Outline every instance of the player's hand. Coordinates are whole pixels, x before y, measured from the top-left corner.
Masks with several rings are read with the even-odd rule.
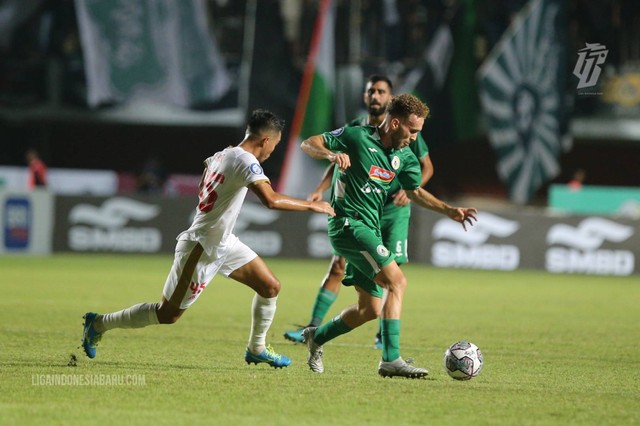
[[[411,201],[407,196],[405,191],[401,189],[401,190],[392,195],[394,205],[399,207],[403,207],[409,204]]]
[[[318,201],[322,200],[323,196],[323,192],[321,191],[316,191],[310,193],[307,197],[307,201]]]
[[[467,230],[466,225],[472,226],[474,225],[473,221],[478,221],[476,216],[477,212],[477,208],[457,208],[451,207],[447,213],[450,218],[462,224],[464,230]]]
[[[310,207],[310,208],[313,212],[320,213],[324,213],[334,217],[335,215],[334,209],[332,208],[330,204],[324,201],[312,201]]]
[[[344,153],[333,153],[335,154],[329,156],[327,159],[332,163],[336,164],[341,172],[347,169],[351,164],[349,155]]]

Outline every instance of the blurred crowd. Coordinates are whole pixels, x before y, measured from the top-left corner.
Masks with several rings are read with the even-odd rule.
[[[358,63],[365,69],[369,66],[393,76],[399,76],[418,61],[437,28],[443,23],[451,25],[472,25],[474,33],[473,46],[478,65],[499,39],[513,17],[528,1],[521,0],[337,0],[337,31],[336,61],[338,65]],[[0,3],[0,104],[12,106],[31,105],[44,102],[85,105],[85,82],[82,53],[74,4],[72,0],[5,0]],[[640,3],[636,0],[568,0],[570,52],[576,52],[588,42],[604,44],[609,50],[607,65],[609,74],[629,69],[636,70],[640,67]],[[273,22],[272,31],[281,31],[288,45],[291,66],[301,70],[304,64],[318,6],[318,0],[260,0],[260,7],[279,11],[280,22]],[[242,59],[244,27],[247,8],[254,0],[207,0],[210,22],[229,67],[233,69]]]

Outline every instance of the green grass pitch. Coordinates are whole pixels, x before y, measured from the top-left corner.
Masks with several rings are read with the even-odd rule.
[[[52,424],[69,425],[113,424],[310,425],[623,425],[640,424],[640,279],[554,275],[522,271],[509,273],[433,269],[418,264],[403,267],[409,281],[402,320],[401,353],[431,370],[427,380],[383,379],[376,374],[380,353],[371,347],[377,324],[372,322],[325,345],[325,373],[317,376],[306,368],[306,347],[285,341],[281,334],[295,324],[304,323],[329,260],[309,261],[266,259],[283,284],[276,316],[267,340],[278,350],[294,359],[291,367],[279,371],[264,365],[246,365],[243,356],[249,331],[251,290],[235,282],[217,276],[198,301],[175,325],[108,332],[100,343],[96,360],[87,359],[80,348],[82,316],[86,311],[111,312],[143,301],[159,301],[171,256],[56,255],[49,257],[0,256],[2,298],[0,302],[0,425]],[[468,382],[452,381],[442,369],[442,355],[447,346],[458,340],[471,340],[483,350],[485,365],[479,377]],[[344,287],[330,313],[331,317],[356,300],[354,290]],[[67,365],[73,352],[79,358],[75,367]]]

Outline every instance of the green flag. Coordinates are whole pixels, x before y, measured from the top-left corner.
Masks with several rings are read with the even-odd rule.
[[[560,172],[559,159],[562,148],[562,139],[566,123],[563,103],[566,81],[566,18],[563,0],[531,0],[518,14],[478,71],[481,103],[487,122],[489,139],[496,153],[498,174],[508,188],[510,198],[514,203],[522,204],[530,201],[538,188],[556,176]]]
[[[135,0],[125,1],[103,0],[75,0],[84,56],[88,87],[88,103],[92,106],[122,102],[132,99],[140,99],[183,106],[195,106],[213,103],[218,100],[229,90],[231,82],[223,60],[207,25],[205,0]]]

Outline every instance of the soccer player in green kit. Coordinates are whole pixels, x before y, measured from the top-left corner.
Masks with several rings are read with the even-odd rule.
[[[383,210],[383,216],[381,222],[381,231],[384,245],[394,252],[396,262],[400,265],[408,262],[407,242],[411,210],[410,201],[398,183],[394,182],[393,186],[389,191]],[[368,114],[357,118],[351,121],[347,126],[376,126],[381,124],[386,115],[386,111],[392,97],[393,86],[391,80],[387,76],[374,74],[367,79],[363,96],[363,100],[367,108]],[[313,303],[310,321],[307,326],[317,326],[321,324],[340,291],[345,272],[345,261],[342,256],[334,255],[331,260],[331,264]],[[417,138],[409,147],[419,161],[422,175],[421,185],[423,188],[433,175],[433,165],[430,159],[427,145],[419,132]],[[323,194],[330,186],[334,168],[333,163],[327,170],[317,188],[309,195],[308,200],[313,201],[322,200]],[[302,332],[303,328],[286,331],[283,336],[290,341],[299,343],[303,341]],[[375,337],[374,346],[377,350],[382,348],[380,329]]]
[[[344,284],[354,285],[358,295],[357,303],[344,309],[337,317],[317,327],[307,327],[302,331],[309,350],[308,364],[313,372],[323,373],[323,344],[371,320],[381,317],[382,357],[377,372],[384,377],[399,376],[413,378],[426,377],[428,370],[408,364],[400,355],[400,336],[402,303],[407,284],[406,278],[395,260],[395,254],[385,247],[381,234],[381,219],[386,198],[396,180],[412,202],[419,206],[441,213],[462,224],[464,229],[476,219],[477,209],[452,207],[421,188],[421,173],[418,159],[407,147],[415,141],[429,113],[428,107],[413,95],[403,94],[392,99],[383,122],[378,126],[346,127],[311,137],[303,141],[301,147],[305,153],[316,159],[325,159],[337,166],[333,176],[331,202],[337,216],[329,219],[329,237],[335,252],[347,260]],[[388,293],[383,301],[383,287]]]

